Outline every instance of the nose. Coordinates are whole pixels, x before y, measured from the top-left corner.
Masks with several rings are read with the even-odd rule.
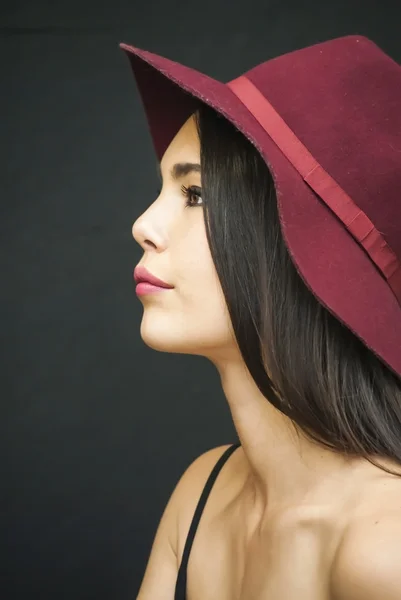
[[[156,223],[150,219],[148,212],[147,211],[137,218],[132,227],[132,235],[135,240],[144,250],[155,249],[160,251],[164,249],[166,241],[162,233],[161,228],[158,228]]]
[[[133,224],[132,229],[132,235],[134,239],[138,244],[142,244],[144,234],[141,222],[141,217],[138,217]]]
[[[134,223],[132,227],[132,233],[133,237],[138,244],[144,249],[148,249],[150,247],[154,248],[156,244],[151,240],[152,236],[149,231],[149,227],[146,227],[143,221],[139,217]]]

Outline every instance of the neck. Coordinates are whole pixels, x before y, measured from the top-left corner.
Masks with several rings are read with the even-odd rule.
[[[251,478],[260,512],[265,515],[279,511],[296,509],[329,503],[341,493],[345,493],[348,485],[352,485],[356,462],[321,445],[310,441],[293,422],[274,407],[260,392],[242,361],[218,367],[224,392],[229,404],[234,424],[251,472]]]

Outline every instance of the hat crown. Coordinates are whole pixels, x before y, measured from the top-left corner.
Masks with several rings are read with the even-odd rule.
[[[366,214],[382,234],[401,261],[401,67],[370,40],[362,36],[353,35],[324,42],[271,59],[252,68],[245,74],[268,100],[299,139],[319,163]]]

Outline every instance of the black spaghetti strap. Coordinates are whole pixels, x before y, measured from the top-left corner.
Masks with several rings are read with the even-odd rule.
[[[226,449],[226,450],[219,459],[211,472],[202,492],[195,511],[186,540],[181,563],[179,570],[176,584],[174,600],[186,600],[187,566],[190,553],[195,535],[202,513],[211,490],[218,475],[225,463],[231,455],[242,443],[239,442]]]

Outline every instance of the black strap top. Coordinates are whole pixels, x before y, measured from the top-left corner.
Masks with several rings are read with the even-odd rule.
[[[195,535],[202,513],[211,490],[218,475],[225,463],[234,451],[242,444],[236,443],[226,449],[226,450],[219,459],[211,472],[202,492],[191,523],[185,544],[181,564],[179,570],[176,584],[174,600],[186,600],[187,567],[189,556]]]

